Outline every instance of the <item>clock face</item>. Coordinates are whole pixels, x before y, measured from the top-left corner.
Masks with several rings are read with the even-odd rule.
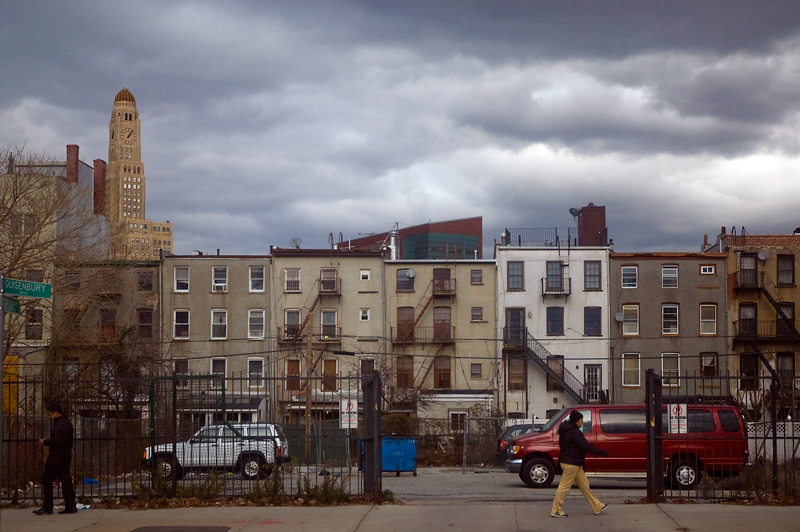
[[[136,133],[134,129],[130,128],[124,128],[121,133],[121,139],[123,143],[128,144],[133,144],[136,140]]]

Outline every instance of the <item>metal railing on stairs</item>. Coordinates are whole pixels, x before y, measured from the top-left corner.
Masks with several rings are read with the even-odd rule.
[[[585,402],[584,384],[565,368],[562,360],[553,356],[540,342],[529,333],[527,333],[527,352],[532,359],[549,375],[561,385],[566,393],[579,403]]]

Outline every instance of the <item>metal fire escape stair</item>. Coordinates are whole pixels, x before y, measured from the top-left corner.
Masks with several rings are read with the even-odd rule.
[[[584,403],[584,385],[575,376],[570,373],[558,358],[551,358],[549,363],[547,358],[554,356],[544,346],[529,333],[527,332],[526,353],[543,371],[557,382],[570,397],[578,403]],[[560,369],[562,374],[555,370]]]
[[[444,348],[444,344],[439,344],[436,351],[433,356],[423,376],[420,380],[418,385],[416,391],[419,392],[426,380],[431,370],[434,366],[436,360]],[[422,365],[424,367],[424,360]],[[426,359],[428,358],[426,355]]]
[[[778,298],[774,297],[770,291],[770,288],[777,293],[776,287],[769,276],[764,272],[762,272],[762,277],[763,281],[761,284],[760,291],[775,309],[777,313],[778,319],[782,321],[795,338],[800,338],[800,333],[795,326],[794,317],[789,317],[785,315],[779,304],[783,302],[778,296]]]

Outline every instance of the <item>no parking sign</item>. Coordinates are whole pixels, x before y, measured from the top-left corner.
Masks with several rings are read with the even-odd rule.
[[[669,405],[669,432],[672,434],[684,434],[688,432],[687,404],[683,403],[684,404],[673,404]]]
[[[340,428],[347,429],[356,429],[358,425],[358,406],[357,401],[349,399],[342,399],[340,409]]]

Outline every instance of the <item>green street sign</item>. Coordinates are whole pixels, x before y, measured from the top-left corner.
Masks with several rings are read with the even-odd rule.
[[[9,297],[3,296],[3,308],[5,312],[9,313],[20,314],[20,305],[19,300]]]
[[[5,294],[37,298],[51,298],[51,284],[5,278],[3,285],[3,291]]]

